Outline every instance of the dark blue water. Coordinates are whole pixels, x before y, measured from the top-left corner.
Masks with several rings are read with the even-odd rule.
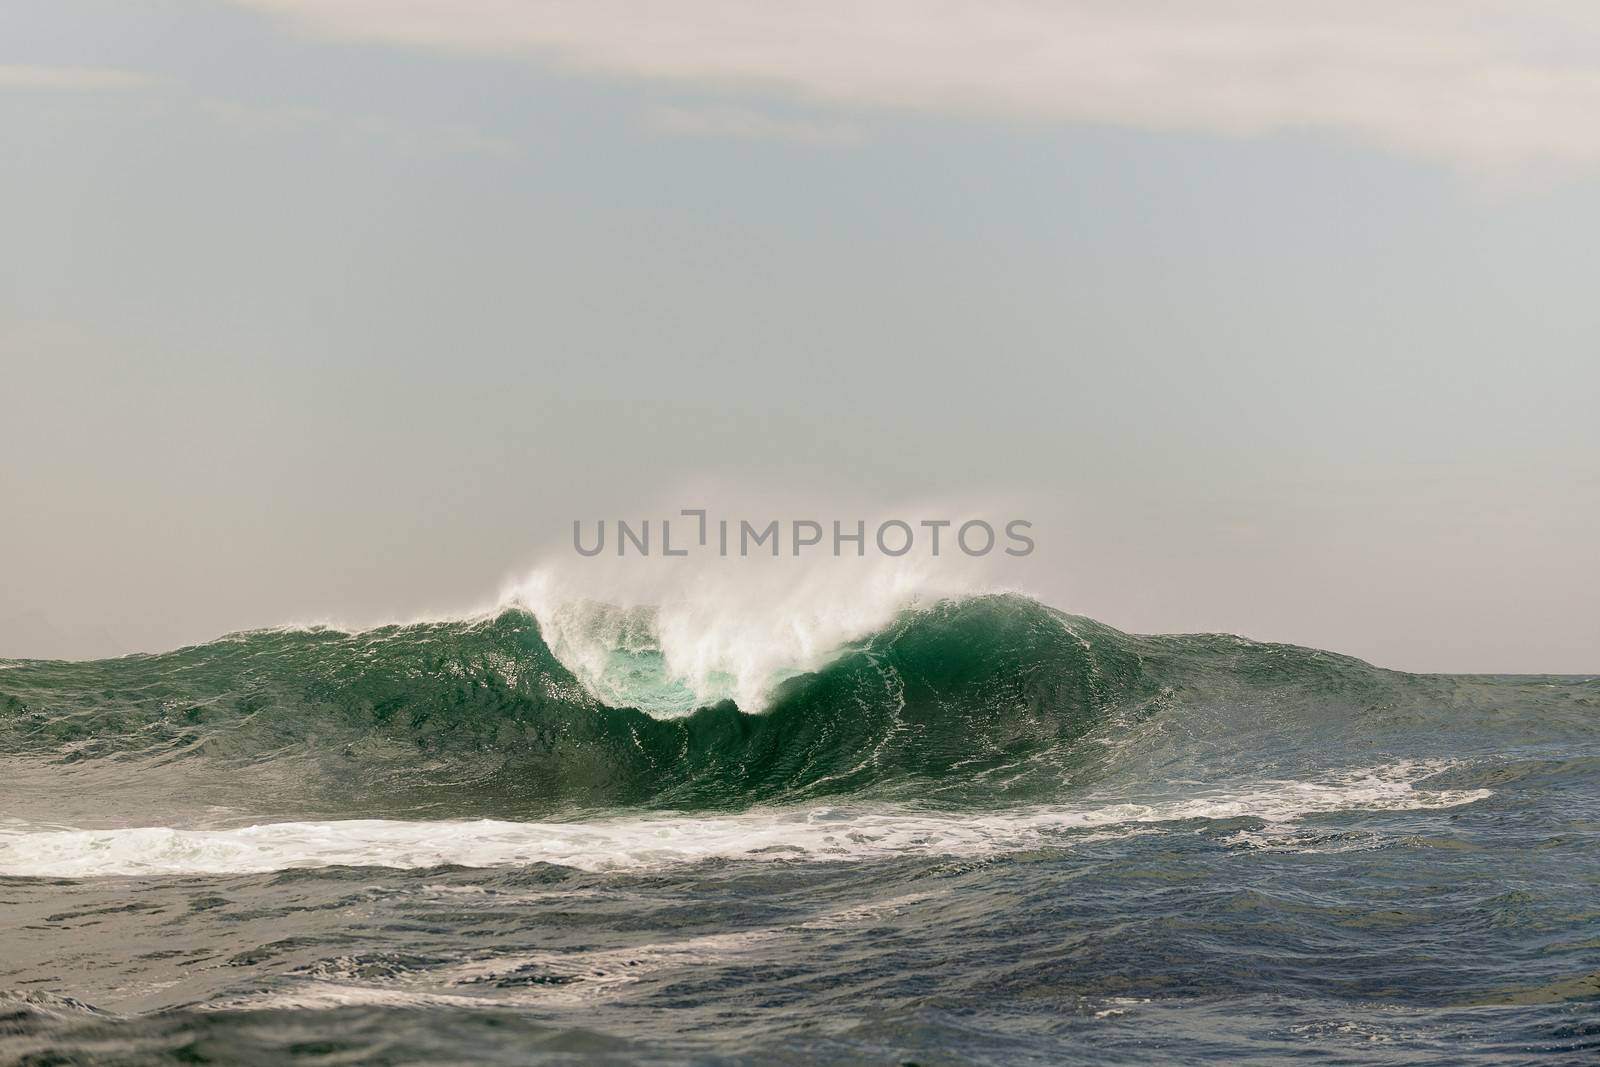
[[[1010,597],[911,614],[790,685],[759,715],[726,704],[672,720],[597,703],[552,659],[527,616],[375,632],[250,634],[175,653],[92,664],[17,663],[0,670],[0,901],[0,1058],[27,1063],[1345,1063],[1584,1063],[1600,1061],[1600,687],[1592,678],[1409,677],[1324,653],[1217,637],[1135,638]]]

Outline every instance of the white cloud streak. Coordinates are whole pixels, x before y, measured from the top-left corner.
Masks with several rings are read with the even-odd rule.
[[[1246,137],[1300,129],[1330,130],[1397,151],[1492,175],[1575,170],[1600,163],[1600,5],[1590,0],[1302,0],[814,0],[805,3],[705,0],[230,0],[289,20],[303,32],[327,38],[482,54],[527,55],[568,71],[701,88],[774,93],[813,105],[910,111],[1038,122],[1088,123]]]
[[[12,89],[94,92],[136,90],[155,87],[164,81],[160,77],[135,71],[76,66],[16,65],[0,64],[0,90]]]
[[[673,136],[711,138],[785,141],[814,146],[840,146],[859,142],[863,138],[860,128],[846,123],[824,119],[781,116],[744,107],[728,106],[663,106],[651,108],[647,115],[648,126],[654,131]]]
[[[274,137],[299,132],[319,133],[356,143],[383,145],[403,152],[468,153],[510,157],[519,151],[514,143],[465,126],[423,126],[370,115],[353,115],[307,106],[269,106],[217,98],[202,98],[197,101],[201,113],[220,125],[250,136]]]

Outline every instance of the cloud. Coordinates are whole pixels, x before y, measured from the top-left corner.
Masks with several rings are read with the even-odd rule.
[[[373,144],[408,153],[483,154],[508,157],[517,153],[517,146],[512,142],[486,134],[474,128],[455,125],[420,126],[371,115],[351,115],[315,107],[262,105],[218,98],[199,98],[196,103],[202,113],[220,125],[250,136],[271,137],[300,132],[316,133],[355,143]]]
[[[61,91],[117,91],[146,89],[160,84],[164,80],[156,76],[139,72],[114,69],[71,66],[15,65],[0,64],[0,89],[56,90]]]
[[[730,106],[657,106],[647,113],[648,126],[657,132],[676,136],[787,141],[810,145],[835,146],[857,143],[862,139],[860,128],[849,124],[831,120],[779,116],[747,108]]]
[[[286,18],[304,32],[327,38],[482,54],[527,55],[569,71],[629,79],[780,94],[815,105],[912,111],[1036,122],[1092,123],[1245,136],[1308,128],[1336,131],[1387,148],[1483,172],[1584,168],[1600,163],[1600,5],[1588,0],[1117,0],[675,0],[229,0]]]

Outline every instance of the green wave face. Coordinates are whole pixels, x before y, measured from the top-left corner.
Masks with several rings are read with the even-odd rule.
[[[132,791],[134,779],[179,778],[185,791],[226,807],[230,796],[276,796],[286,809],[517,815],[635,806],[696,810],[825,797],[868,796],[955,805],[1044,801],[1095,778],[1125,736],[1183,696],[1194,709],[1216,700],[1281,708],[1297,693],[1314,694],[1320,706],[1373,706],[1402,678],[1343,657],[1228,638],[1136,638],[1013,595],[951,601],[905,613],[891,626],[842,650],[824,669],[786,679],[763,712],[749,714],[726,700],[671,719],[601,703],[551,654],[532,615],[512,610],[486,621],[433,623],[363,632],[281,631],[248,633],[173,652],[86,663],[23,662],[0,672],[0,744],[33,764],[80,776],[85,788]]]

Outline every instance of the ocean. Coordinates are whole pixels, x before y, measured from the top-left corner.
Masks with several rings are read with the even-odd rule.
[[[0,1060],[22,1064],[1497,1064],[1600,1063],[1600,680],[1590,677],[1411,675],[1333,653],[1218,635],[1134,636],[1013,594],[922,603],[777,678],[756,701],[737,686],[710,696],[669,669],[650,612],[592,609],[586,657],[529,609],[352,632],[313,627],[244,632],[176,651],[89,662],[0,660]]]

